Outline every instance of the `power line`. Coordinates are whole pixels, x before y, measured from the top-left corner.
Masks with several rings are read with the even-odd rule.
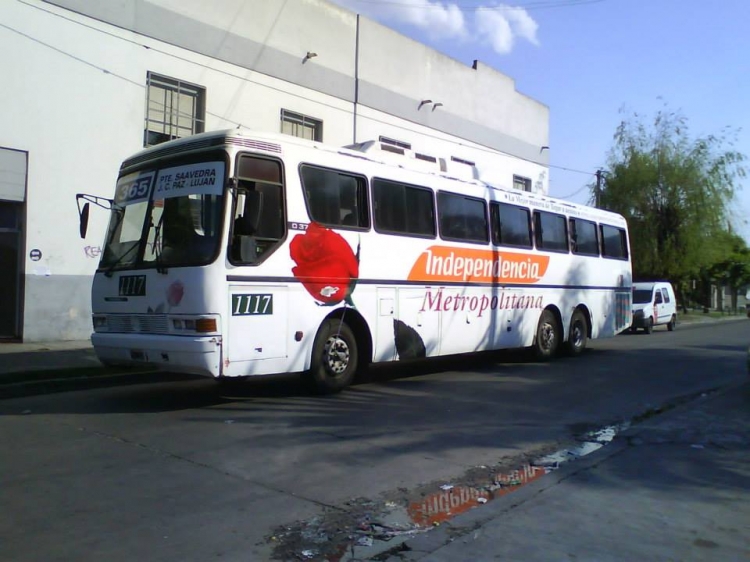
[[[463,12],[474,11],[510,11],[523,9],[527,11],[549,9],[564,8],[599,3],[606,0],[548,0],[525,3],[519,3],[515,6],[503,5],[487,6],[489,5],[476,4],[470,5],[457,3],[447,4],[440,2],[431,2],[427,1],[419,3],[400,0],[352,0],[353,2],[363,4],[390,6],[397,8],[414,9],[412,8],[425,9],[440,9],[444,10],[448,7],[452,6]]]
[[[583,191],[584,189],[588,189],[589,187],[588,185],[584,185],[584,186],[569,194],[562,196],[556,196],[556,198],[561,199],[568,199],[573,197],[577,195]]]
[[[126,38],[68,17],[19,0],[20,3],[53,16],[113,38],[181,61],[249,83],[307,101],[310,99],[301,95],[211,66],[156,48],[141,42]],[[44,42],[25,33],[0,23],[0,26],[83,64],[125,81],[142,89],[146,86],[110,70]],[[493,156],[504,155],[535,164],[545,166],[542,162],[480,146],[470,146],[464,143],[427,132],[419,132],[420,136],[474,151],[482,152]],[[374,117],[364,116],[359,117],[373,122],[396,128],[412,134],[418,133],[413,129]],[[206,110],[206,114],[221,120],[234,126],[243,125],[226,117]],[[594,173],[548,164],[547,167],[587,175],[594,175]],[[319,105],[349,114],[348,110],[326,102],[316,101]],[[590,1],[604,1],[602,0],[585,0]],[[569,0],[574,2],[580,0]]]
[[[587,175],[595,175],[595,172],[584,171],[565,167],[549,164],[548,167],[562,170],[570,172],[582,174]]]

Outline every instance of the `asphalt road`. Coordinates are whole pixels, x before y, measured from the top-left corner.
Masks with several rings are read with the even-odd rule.
[[[362,506],[409,501],[431,486],[461,480],[476,466],[509,466],[531,455],[556,448],[588,429],[647,416],[684,399],[746,379],[750,321],[740,320],[706,325],[680,326],[674,333],[658,328],[652,335],[638,334],[591,342],[585,355],[540,365],[521,353],[500,353],[374,368],[370,380],[334,397],[309,397],[294,379],[282,377],[226,390],[208,379],[114,387],[0,401],[0,560],[167,560],[172,561],[304,559],[301,543],[284,545],[284,531],[299,523],[337,516],[340,524],[361,515]]]

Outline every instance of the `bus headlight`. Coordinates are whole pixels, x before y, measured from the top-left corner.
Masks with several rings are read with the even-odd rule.
[[[108,325],[107,323],[107,319],[106,315],[92,315],[93,328],[95,332],[107,330]]]

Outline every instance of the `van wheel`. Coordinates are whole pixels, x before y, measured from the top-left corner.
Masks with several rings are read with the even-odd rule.
[[[358,356],[356,340],[352,331],[346,323],[339,319],[330,319],[323,323],[316,337],[313,347],[310,370],[303,375],[307,383],[317,392],[323,394],[330,394],[339,392],[345,388],[352,382],[357,368]]]
[[[536,333],[535,339],[532,347],[535,357],[539,360],[545,361],[551,359],[557,351],[560,341],[561,330],[554,314],[548,310],[544,310],[540,318]]]
[[[647,334],[651,334],[653,330],[654,324],[653,322],[653,318],[649,318],[649,319],[644,329],[646,333]]]
[[[670,321],[667,325],[668,332],[669,331],[674,331],[674,330],[676,326],[676,317],[677,316],[673,315],[670,320]]]
[[[585,349],[588,337],[587,332],[587,323],[584,315],[580,310],[576,310],[573,314],[571,320],[569,332],[569,337],[565,347],[568,355],[577,356],[581,354]]]

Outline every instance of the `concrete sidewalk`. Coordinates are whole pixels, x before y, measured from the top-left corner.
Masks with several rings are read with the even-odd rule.
[[[148,367],[137,368],[105,366],[97,359],[91,341],[74,341],[34,343],[0,343],[0,399],[14,398],[23,396],[106,386],[116,384],[132,384],[140,382],[181,379],[190,376],[171,373],[158,372]]]
[[[511,494],[498,498],[485,506],[462,515],[435,530],[407,541],[400,552],[393,552],[386,562],[421,561],[437,562],[520,561],[526,562],[571,561],[750,561],[750,380],[638,424],[595,453],[570,463]]]
[[[90,340],[80,341],[48,342],[38,343],[0,343],[0,384],[4,381],[19,379],[10,375],[27,372],[52,371],[81,368],[102,367],[94,352]]]

